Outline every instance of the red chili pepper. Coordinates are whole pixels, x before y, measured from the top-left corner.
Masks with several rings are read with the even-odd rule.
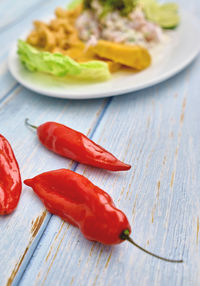
[[[166,259],[151,253],[139,246],[130,238],[131,228],[126,215],[120,210],[116,208],[110,196],[105,192],[90,182],[87,178],[72,171],[64,169],[60,169],[43,173],[31,179],[24,180],[25,184],[33,188],[34,191],[39,197],[50,212],[59,216],[64,220],[75,226],[77,226],[88,240],[102,242],[100,243],[111,245],[120,243],[127,240],[147,253],[169,262],[182,262],[182,260],[172,260]]]
[[[47,122],[37,127],[28,123],[28,119],[26,119],[25,122],[30,127],[37,129],[37,134],[40,141],[45,147],[54,152],[60,155],[71,159],[79,162],[85,164],[109,170],[114,171],[119,171],[130,170],[131,166],[122,162],[109,152],[104,149],[100,146],[95,143],[83,134],[68,127],[64,125],[54,122]]]
[[[11,147],[8,141],[0,133],[0,215],[3,215],[11,213],[16,207],[18,203],[20,196],[22,188],[21,178],[19,168],[15,156]]]

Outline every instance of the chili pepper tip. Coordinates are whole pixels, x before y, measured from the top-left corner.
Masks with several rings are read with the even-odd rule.
[[[157,255],[148,251],[142,247],[140,246],[132,240],[133,239],[129,236],[130,232],[128,229],[124,230],[120,235],[120,239],[129,241],[131,243],[138,248],[148,254],[152,256],[167,262],[176,263],[183,263],[183,260],[178,260],[168,259]]]
[[[24,182],[24,184],[28,186],[32,186],[32,179],[25,179]]]
[[[25,125],[26,125],[35,129],[39,128],[38,127],[29,123],[29,119],[27,117],[25,120]]]

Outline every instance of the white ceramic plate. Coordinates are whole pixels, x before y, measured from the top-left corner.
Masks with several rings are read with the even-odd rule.
[[[198,54],[200,47],[200,43],[199,30],[200,24],[197,18],[190,14],[182,11],[181,14],[181,24],[175,31],[169,31],[170,40],[163,49],[161,54],[159,54],[155,57],[151,66],[147,69],[141,72],[136,73],[124,72],[116,72],[109,81],[95,83],[73,82],[65,80],[58,80],[51,76],[39,73],[32,73],[25,69],[25,67],[20,62],[17,55],[17,43],[11,51],[9,57],[9,69],[14,78],[20,83],[27,88],[41,94],[54,97],[78,99],[83,99],[105,97],[131,92],[152,86],[173,76],[187,66]]]

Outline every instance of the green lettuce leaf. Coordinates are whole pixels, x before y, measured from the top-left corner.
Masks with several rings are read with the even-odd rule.
[[[24,65],[25,65],[27,69],[33,72],[42,72],[56,76],[61,77],[70,76],[70,78],[74,78],[86,80],[105,80],[109,78],[110,74],[108,66],[106,62],[100,61],[92,61],[85,63],[79,63],[75,61],[68,56],[62,54],[56,53],[54,54],[49,52],[41,51],[33,47],[27,43],[21,40],[18,40],[18,52],[19,58]]]
[[[79,63],[81,70],[80,74],[78,74],[77,73],[76,78],[86,80],[104,80],[109,79],[111,75],[108,67],[107,63],[106,63],[102,61],[91,61],[89,62],[80,63],[80,65]]]

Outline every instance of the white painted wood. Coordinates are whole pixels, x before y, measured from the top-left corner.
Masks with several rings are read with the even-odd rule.
[[[79,165],[77,171],[86,176],[94,183],[106,190],[113,198],[117,206],[127,214],[133,229],[133,238],[143,246],[152,251],[164,256],[178,259],[183,257],[184,264],[172,264],[163,262],[147,255],[127,243],[112,247],[104,246],[97,243],[92,243],[85,240],[78,229],[64,223],[57,217],[53,216],[44,235],[39,243],[34,256],[28,266],[20,284],[24,286],[31,280],[31,285],[154,285],[196,285],[200,284],[199,269],[199,255],[198,251],[199,243],[199,217],[200,213],[198,193],[199,183],[198,173],[200,157],[198,150],[200,113],[199,109],[200,99],[198,93],[200,85],[196,71],[200,68],[200,61],[198,60],[184,72],[169,81],[150,89],[134,94],[117,97],[113,99],[93,137],[99,143],[127,162],[132,164],[132,168],[129,172],[116,174]]]
[[[150,250],[162,255],[178,258],[182,255],[185,261],[184,265],[167,264],[148,256],[127,243],[112,247],[86,241],[77,229],[64,223],[60,219],[45,212],[41,203],[27,187],[23,187],[23,191],[19,206],[14,214],[0,219],[0,257],[2,262],[0,266],[0,285],[18,285],[51,285],[138,285],[200,285],[199,267],[199,222],[200,210],[199,193],[199,133],[199,100],[199,73],[200,61],[198,60],[178,76],[160,85],[131,95],[124,95],[113,99],[105,113],[101,114],[107,105],[105,100],[84,101],[72,101],[56,100],[40,96],[19,87],[6,70],[6,57],[11,44],[31,22],[31,20],[50,13],[56,5],[63,5],[63,1],[48,1],[21,20],[23,1],[13,7],[9,12],[9,19],[2,18],[7,30],[0,33],[0,40],[4,43],[1,48],[0,65],[0,132],[6,136],[12,145],[20,165],[23,179],[33,176],[44,171],[64,167],[73,167],[70,161],[59,157],[49,152],[39,145],[34,133],[26,129],[23,122],[27,115],[35,124],[50,120],[55,120],[64,123],[85,133],[91,133],[99,122],[93,138],[122,159],[134,165],[129,172],[116,174],[79,165],[77,171],[84,174],[99,186],[111,194],[117,206],[127,214],[133,228],[133,236],[136,241]],[[196,0],[191,1],[179,0],[178,2],[198,15],[200,11],[200,3]],[[10,1],[0,1],[0,11],[6,11],[1,4],[9,6]],[[33,0],[26,3],[26,9],[34,5]],[[24,276],[20,279],[22,272]]]
[[[28,116],[33,123],[38,124],[48,121],[54,121],[61,122],[86,134],[90,134],[95,126],[102,111],[106,104],[106,100],[86,101],[74,101],[60,100],[41,96],[30,92],[20,87],[19,86],[11,96],[0,105],[0,131],[9,141],[13,148],[21,170],[22,179],[28,178],[41,172],[55,168],[72,168],[73,165],[71,161],[60,157],[48,151],[39,144],[35,133],[24,125],[24,119]],[[17,209],[12,215],[0,217],[0,257],[5,263],[0,263],[0,285],[10,285],[12,281],[21,269],[27,262],[31,255],[33,250],[50,218],[49,214],[44,213],[45,210],[43,206],[33,193],[23,187],[23,191],[19,205]]]

